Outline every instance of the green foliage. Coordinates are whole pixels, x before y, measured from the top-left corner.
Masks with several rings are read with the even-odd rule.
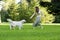
[[[24,1],[18,4],[12,4],[9,9],[10,17],[14,20],[19,20],[26,19],[28,23],[29,22],[30,22],[34,21],[34,17],[33,19],[30,19],[30,17],[33,13],[34,11],[34,7],[38,4],[39,5],[37,1],[38,0],[34,0],[30,2],[32,3],[29,5],[28,6],[28,2],[25,0]]]
[[[48,8],[40,7],[41,10],[44,15],[44,18],[43,16],[41,20],[43,24],[44,23],[52,23],[53,22],[55,18],[52,14],[48,14],[47,9]]]
[[[46,7],[47,7],[47,12],[48,10],[49,14],[51,14],[55,16],[55,20],[54,23],[60,23],[60,0],[51,0],[51,2],[45,2],[41,1],[40,5]]]
[[[48,13],[46,9],[48,8],[41,7],[39,3],[41,1],[39,0],[23,0],[25,1],[22,0],[22,2],[17,4],[15,4],[15,0],[5,0],[5,2],[7,2],[5,6],[5,8],[8,12],[8,14],[12,20],[17,20],[18,21],[24,19],[28,22],[34,22],[35,18],[35,17],[31,19],[30,20],[30,16],[35,12],[35,6],[38,6],[42,11],[43,14],[44,12],[45,17],[41,17],[44,19],[42,19],[42,23],[51,23],[53,22],[54,16],[49,14]],[[47,17],[48,17],[48,18],[47,19]],[[47,22],[47,21],[48,21],[49,22]]]

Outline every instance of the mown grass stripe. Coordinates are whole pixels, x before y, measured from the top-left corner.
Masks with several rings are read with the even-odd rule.
[[[50,24],[40,24],[43,25],[60,25],[59,23],[52,23]],[[33,23],[25,23],[22,25],[33,25]],[[0,23],[0,25],[9,25],[9,23]]]

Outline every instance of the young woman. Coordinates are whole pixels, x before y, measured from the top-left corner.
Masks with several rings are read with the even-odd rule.
[[[33,24],[34,27],[40,26],[43,30],[43,26],[41,24],[41,16],[43,16],[42,12],[40,11],[38,7],[35,7],[35,13],[29,18],[31,19],[35,16],[33,15],[37,15]]]

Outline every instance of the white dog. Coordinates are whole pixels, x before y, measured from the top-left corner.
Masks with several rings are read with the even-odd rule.
[[[19,30],[23,27],[23,23],[27,21],[26,20],[16,21],[12,21],[11,19],[7,19],[8,22],[10,22],[10,29],[15,29],[16,26],[18,26]]]

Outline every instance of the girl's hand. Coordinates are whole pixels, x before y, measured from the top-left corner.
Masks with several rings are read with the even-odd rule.
[[[32,19],[32,16],[29,18]]]

